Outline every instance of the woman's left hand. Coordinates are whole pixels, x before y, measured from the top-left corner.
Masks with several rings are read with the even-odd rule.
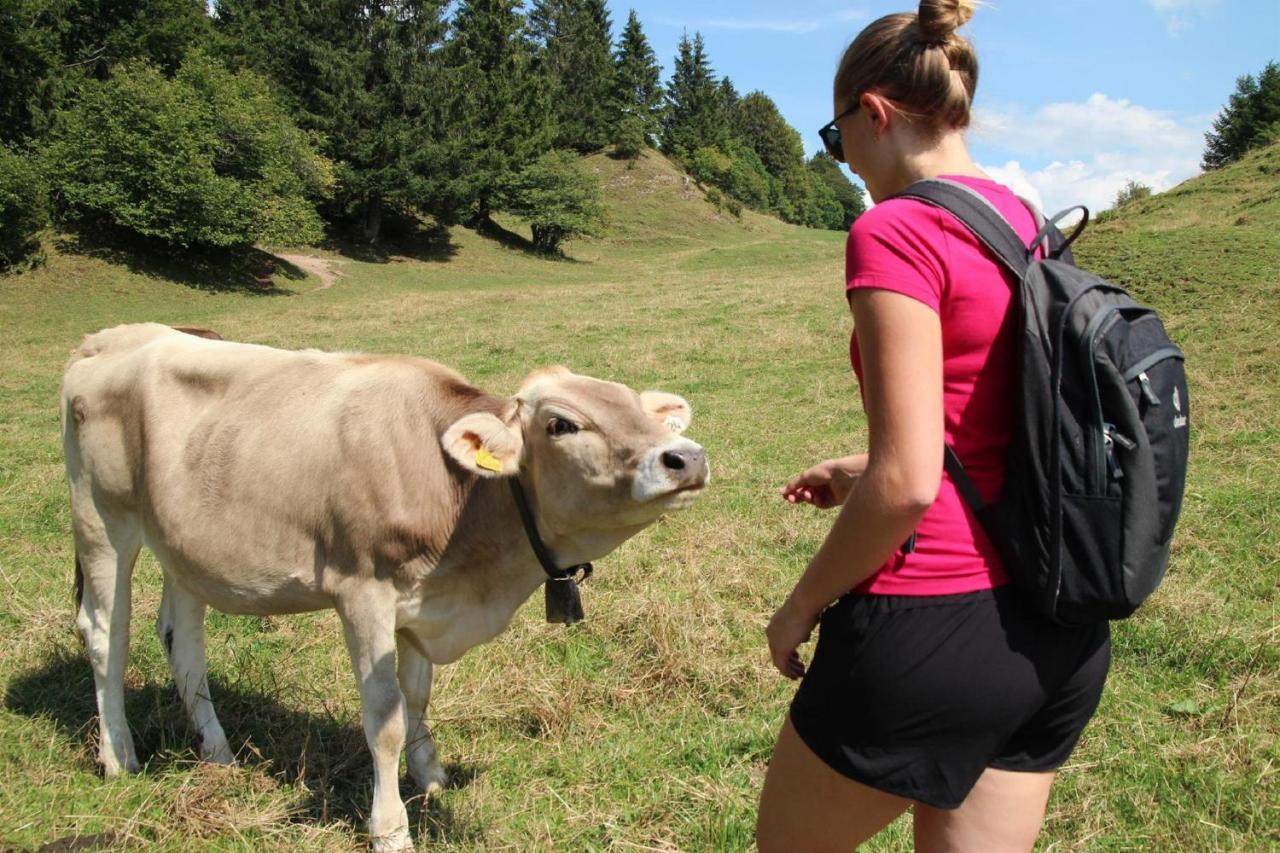
[[[820,614],[807,612],[795,603],[791,597],[775,612],[768,625],[766,631],[772,661],[781,674],[792,680],[801,678],[805,672],[805,667],[798,653],[799,646],[809,640]]]

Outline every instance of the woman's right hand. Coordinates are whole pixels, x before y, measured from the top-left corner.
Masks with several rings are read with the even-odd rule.
[[[857,479],[866,470],[867,454],[827,460],[812,467],[793,478],[781,491],[783,498],[791,503],[808,503],[821,509],[827,509],[843,505]]]

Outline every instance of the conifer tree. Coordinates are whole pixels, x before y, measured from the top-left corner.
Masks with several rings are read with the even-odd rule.
[[[551,107],[556,126],[555,145],[584,152],[597,151],[609,142],[615,118],[611,108],[611,97],[614,86],[614,67],[611,52],[611,24],[604,0],[535,0],[528,21],[530,35],[537,45],[540,71],[545,75]]]
[[[723,129],[724,140],[740,140],[746,131],[741,119],[741,107],[742,99],[730,78],[724,77],[720,81],[717,87],[719,118],[719,124]]]
[[[700,33],[696,33],[692,41],[685,35],[680,41],[672,77],[667,88],[667,108],[664,117],[661,141],[664,151],[679,159],[686,159],[700,148],[715,145],[724,139],[725,134],[721,121],[720,98],[715,77],[705,53],[705,43]]]
[[[526,17],[526,25],[528,37],[540,48],[545,47],[555,34],[566,11],[572,0],[533,0],[531,7]]]
[[[1237,160],[1250,149],[1280,137],[1280,65],[1273,61],[1266,66],[1257,79],[1250,75],[1238,78],[1236,91],[1231,96],[1229,102],[1213,123],[1213,130],[1205,135],[1207,144],[1202,165],[1206,169],[1215,169]]]
[[[335,163],[337,214],[356,218],[369,242],[377,241],[385,212],[414,209],[436,212],[449,208],[446,182],[440,179],[449,153],[444,141],[438,95],[445,87],[438,59],[445,31],[443,16],[446,0],[387,0],[375,4],[353,0],[321,0],[306,9],[273,0],[218,0],[214,17],[227,54],[236,63],[266,74],[282,89],[299,124],[324,135],[323,153]]]
[[[655,55],[644,34],[635,11],[631,10],[615,55],[614,109],[618,120],[615,139],[625,136],[639,137],[639,146],[652,145],[661,130],[661,112],[663,96],[660,70]]]
[[[461,217],[482,229],[491,225],[490,215],[501,192],[517,173],[549,149],[553,127],[548,118],[549,107],[543,82],[534,71],[534,44],[529,38],[518,0],[461,0],[452,20],[453,34],[445,51],[451,94],[446,122],[455,144],[447,167],[451,182],[449,193]]]
[[[113,68],[131,59],[144,59],[171,76],[190,47],[201,44],[209,35],[209,23],[204,0],[0,0],[0,141],[15,142],[47,132],[54,111],[73,102],[78,88],[87,79],[105,80]]]

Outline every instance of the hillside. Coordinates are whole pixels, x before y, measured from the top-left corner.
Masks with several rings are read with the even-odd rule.
[[[729,230],[743,229],[755,233],[795,229],[773,218],[745,210],[741,220],[715,208],[706,199],[706,193],[669,159],[650,148],[633,164],[598,154],[586,158],[586,166],[599,175],[602,182],[610,232],[606,239],[610,244],[678,241],[713,238]]]
[[[1131,730],[1132,720],[1107,719],[1103,724],[1125,753],[1128,766],[1110,782],[1133,790],[1137,809],[1151,790],[1162,806],[1233,831],[1206,835],[1189,828],[1190,836],[1154,846],[1190,849],[1262,849],[1280,838],[1274,806],[1278,798],[1274,768],[1280,759],[1280,655],[1275,638],[1280,593],[1280,321],[1280,148],[1278,144],[1253,152],[1235,164],[1190,180],[1169,191],[1123,208],[1112,219],[1085,232],[1076,254],[1079,263],[1129,288],[1134,297],[1159,307],[1172,336],[1185,352],[1191,392],[1192,453],[1187,495],[1167,581],[1140,617],[1116,626],[1112,681],[1130,685],[1130,709],[1148,708],[1141,734]],[[1255,812],[1271,803],[1269,819]],[[1089,785],[1095,795],[1103,795],[1103,785]]]
[[[1280,282],[1280,263],[1276,227],[1280,220],[1280,142],[1253,152],[1235,164],[1193,178],[1168,191],[1131,204],[1112,214],[1101,224],[1092,225],[1083,244],[1085,256],[1107,274],[1137,284],[1141,292],[1182,313],[1195,313],[1210,298],[1260,297],[1266,284]]]
[[[240,340],[276,345],[424,355],[446,362],[494,393],[510,394],[532,367],[565,363],[580,372],[686,395],[695,409],[689,435],[707,448],[715,481],[693,509],[664,520],[600,562],[583,595],[588,621],[572,630],[544,624],[540,595],[521,611],[509,632],[439,671],[431,705],[435,737],[452,784],[437,800],[409,800],[410,822],[422,848],[740,850],[749,847],[762,772],[794,687],[774,673],[764,650],[763,627],[824,535],[830,516],[780,502],[776,488],[814,461],[864,448],[864,422],[846,358],[850,323],[840,287],[843,238],[747,213],[741,221],[715,210],[665,159],[649,154],[634,168],[600,156],[587,161],[602,177],[613,228],[607,238],[569,243],[564,260],[525,252],[520,223],[503,219],[501,240],[462,228],[431,228],[377,251],[337,245],[316,254],[338,275],[326,284],[300,267],[257,253],[230,269],[196,256],[163,260],[56,236],[46,269],[0,280],[6,358],[0,388],[0,778],[17,782],[0,786],[0,848],[32,849],[89,835],[119,847],[348,850],[361,844],[371,769],[340,625],[327,613],[258,619],[211,614],[207,620],[211,695],[242,765],[232,770],[200,766],[153,626],[160,595],[159,567],[145,552],[135,573],[132,656],[126,682],[126,709],[146,767],[140,776],[104,781],[95,770],[93,677],[72,628],[72,553],[56,404],[61,367],[83,333],[140,319],[203,326]],[[1275,640],[1280,551],[1280,264],[1279,145],[1119,212],[1081,237],[1077,258],[1161,309],[1191,373],[1192,469],[1168,581],[1135,618],[1115,625],[1112,676],[1098,716],[1057,783],[1041,845],[1047,850],[1258,850],[1279,840],[1280,658]],[[909,825],[900,822],[868,850],[908,850]]]
[[[1105,223],[1089,228],[1076,251],[1079,263],[1129,288],[1134,295],[1160,309],[1175,340],[1186,349],[1195,405],[1200,410],[1197,448],[1231,450],[1233,466],[1214,475],[1227,476],[1253,466],[1254,476],[1267,469],[1280,474],[1274,449],[1280,430],[1272,414],[1280,409],[1280,210],[1280,143],[1254,152],[1235,164],[1194,178],[1169,191],[1123,208]],[[1276,559],[1272,566],[1280,565],[1280,553],[1274,540],[1257,544]]]

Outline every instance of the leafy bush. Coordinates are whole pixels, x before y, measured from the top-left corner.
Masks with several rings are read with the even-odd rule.
[[[801,165],[794,165],[783,174],[784,192],[794,211],[793,217],[787,221],[813,228],[833,230],[840,230],[844,219],[844,210],[834,190],[815,172]]]
[[[864,209],[859,192],[840,172],[835,162],[806,165],[800,135],[784,121],[772,100],[762,93],[754,92],[741,99],[730,98],[729,117],[730,136],[713,147],[698,148],[689,159],[688,169],[702,182],[714,186],[741,204],[778,215],[783,221],[815,228],[846,230],[853,219]]]
[[[729,153],[732,163],[725,180],[724,188],[733,196],[752,208],[763,210],[769,210],[769,174],[760,158],[755,151],[744,145],[732,144]]]
[[[316,242],[322,235],[322,224],[312,201],[326,194],[333,181],[330,163],[316,153],[312,139],[294,125],[263,79],[250,72],[233,73],[208,56],[194,52],[170,80],[148,63],[130,63],[116,70],[108,80],[87,82],[77,105],[58,114],[46,155],[59,212],[71,218],[104,219],[137,233],[179,245],[236,246],[262,241],[294,244]]]
[[[793,223],[797,221],[797,212],[786,191],[786,187],[782,179],[770,174],[769,179],[769,200],[768,209],[774,212],[785,222]]]
[[[1114,203],[1114,208],[1119,208],[1133,202],[1148,198],[1152,195],[1152,188],[1134,180],[1130,180],[1118,193]]]
[[[573,151],[551,150],[511,178],[500,198],[501,208],[531,223],[534,245],[538,250],[549,253],[558,251],[563,241],[579,236],[597,236],[603,233],[604,219],[599,179],[583,169]]]
[[[852,183],[836,161],[824,152],[819,152],[808,161],[807,168],[819,177],[833,192],[842,209],[842,216],[837,230],[847,231],[858,216],[865,212],[866,206],[862,190]]]
[[[732,143],[727,150],[709,146],[698,149],[689,159],[688,170],[703,185],[715,188],[749,206],[764,211],[773,211],[770,192],[770,177],[759,157],[754,151],[743,145]]]
[[[48,223],[47,190],[38,170],[31,159],[0,144],[0,272],[19,271],[39,264],[43,259],[40,248],[39,233]]]
[[[732,160],[719,148],[708,146],[697,149],[689,158],[688,167],[689,171],[700,184],[712,186],[722,186],[733,165]]]

